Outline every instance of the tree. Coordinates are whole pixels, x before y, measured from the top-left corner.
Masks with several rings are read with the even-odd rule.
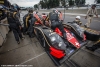
[[[69,0],[69,6],[73,6],[74,5],[74,1],[73,0]]]
[[[59,6],[59,2],[61,1],[58,0],[44,0],[40,1],[40,2],[42,9],[45,8],[54,8]]]
[[[97,3],[100,3],[100,0],[97,0]]]
[[[65,0],[61,0],[62,6],[65,6],[66,4]]]
[[[75,2],[77,6],[82,5],[84,5],[86,0],[75,0]]]
[[[42,1],[41,1],[40,0],[39,5],[40,3],[42,10],[44,6],[44,2]]]
[[[35,9],[39,7],[38,6],[36,3],[34,6]]]

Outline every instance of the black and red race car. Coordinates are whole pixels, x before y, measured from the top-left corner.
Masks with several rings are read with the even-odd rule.
[[[68,39],[64,39],[62,36],[62,33],[57,27],[54,32],[51,28],[44,26],[34,26],[34,32],[37,38],[42,46],[50,57],[54,62],[56,65],[60,65],[62,63],[66,60],[69,58],[67,57],[69,57],[73,54],[84,45],[87,43],[87,42],[85,38],[85,37],[81,40],[80,40],[74,35],[75,34],[66,28],[67,27],[64,28],[67,33],[66,32],[67,38]]]
[[[53,30],[49,27],[45,26],[37,25],[34,26],[34,32],[41,45],[45,50],[50,57],[56,65],[60,65],[61,64],[75,53],[78,51],[76,50],[78,50],[87,43],[87,39],[86,38],[87,34],[84,34],[87,32],[85,32],[86,30],[75,23],[69,22],[65,24],[63,24],[64,28],[64,29],[66,32],[66,34],[67,38],[63,38],[62,33],[59,29],[60,28],[55,28],[57,29]]]

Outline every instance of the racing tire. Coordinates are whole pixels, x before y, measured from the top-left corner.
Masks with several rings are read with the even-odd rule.
[[[34,30],[36,37],[40,43],[43,48],[47,47],[46,46],[46,42],[44,38],[42,33],[37,29]]]
[[[42,48],[44,48],[45,51],[50,51],[50,49],[49,48],[51,48],[47,45],[47,43],[44,37],[43,37],[43,35],[42,35],[42,38],[43,38],[42,42],[41,42],[41,39],[39,38],[39,34],[38,34],[40,31],[38,29],[34,29],[34,32],[36,37],[37,38],[41,46],[42,46]],[[42,34],[42,33],[41,34]]]
[[[95,41],[99,40],[100,36],[100,33],[98,31],[87,28],[84,33],[85,33],[86,37],[86,39],[91,41]]]

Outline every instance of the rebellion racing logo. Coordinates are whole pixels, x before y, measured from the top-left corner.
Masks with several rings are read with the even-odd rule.
[[[70,40],[74,38],[70,33],[67,33],[67,39]]]
[[[78,48],[80,47],[80,45],[77,40],[76,40],[74,36],[73,36],[69,33],[67,33],[67,38],[69,42]]]

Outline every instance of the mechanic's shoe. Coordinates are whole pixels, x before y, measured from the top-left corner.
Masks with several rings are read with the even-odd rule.
[[[2,47],[1,45],[0,48]]]
[[[31,38],[35,37],[34,36],[33,34],[28,36]]]
[[[30,38],[33,38],[35,36],[33,35],[29,35]]]
[[[87,49],[94,52],[96,50],[92,47],[90,47],[86,46],[86,50]]]
[[[28,35],[25,33],[23,33],[23,35]]]
[[[23,40],[26,38],[24,37],[20,38]]]
[[[21,44],[19,43],[21,42],[17,41],[18,44]]]

